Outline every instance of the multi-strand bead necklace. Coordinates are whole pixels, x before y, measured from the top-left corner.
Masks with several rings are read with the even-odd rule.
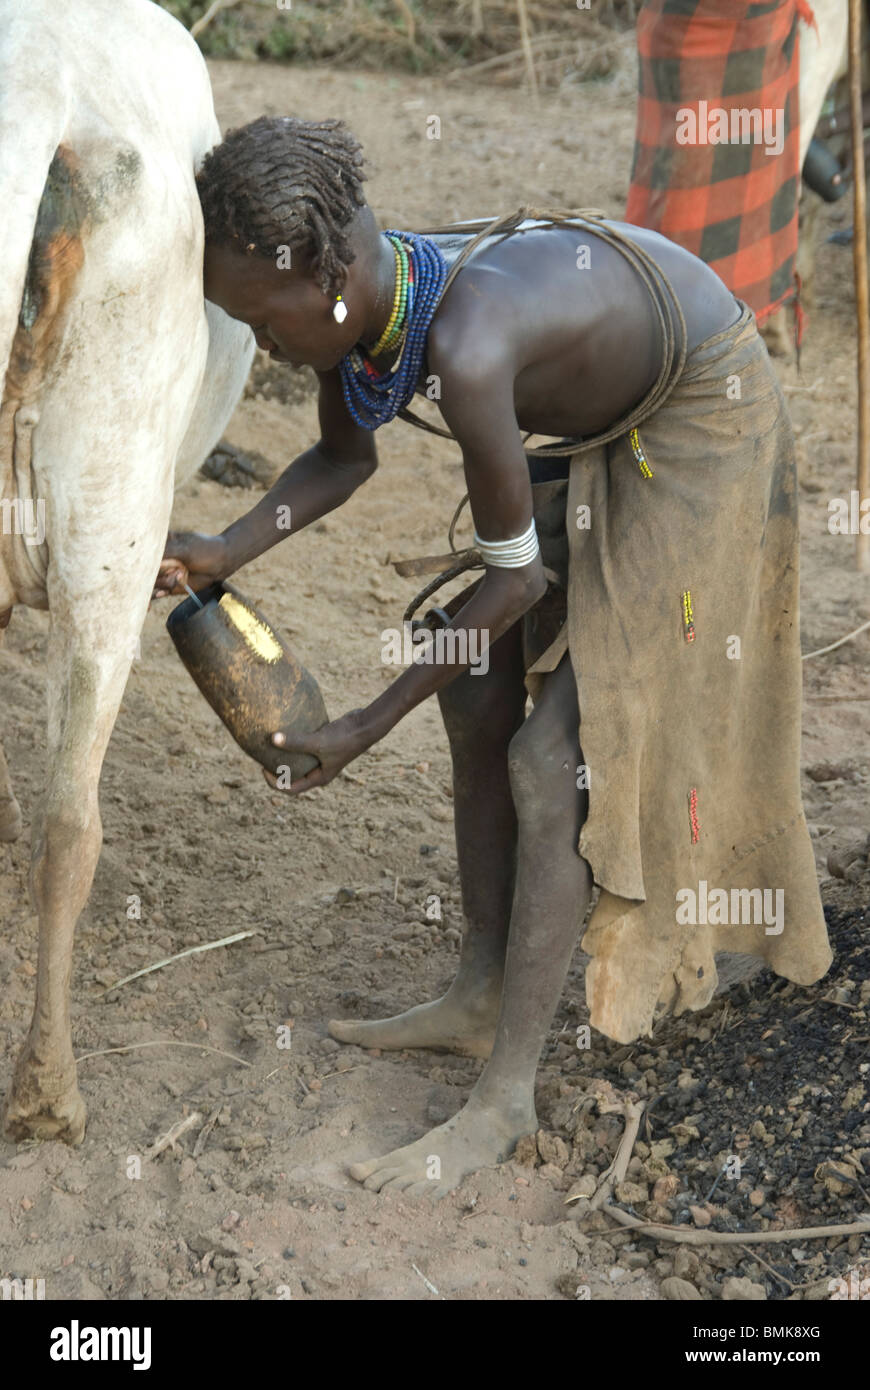
[[[443,255],[434,243],[414,233],[387,231],[386,235],[392,246],[396,260],[396,280],[392,311],[382,334],[367,355],[356,346],[342,361],[339,367],[346,407],[357,424],[371,431],[393,419],[413,398],[423,361],[427,334],[447,278],[447,265]],[[388,371],[380,373],[370,359],[399,348],[398,357]]]

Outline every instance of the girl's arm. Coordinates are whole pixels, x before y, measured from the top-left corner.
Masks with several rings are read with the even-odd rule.
[[[231,574],[284,539],[290,530],[297,532],[344,503],[377,469],[377,457],[373,434],[355,424],[346,410],[338,371],[319,375],[319,414],[321,437],[317,444],[296,458],[254,508],[222,532]]]
[[[377,456],[372,433],[357,426],[347,412],[342,395],[338,371],[319,375],[319,413],[321,437],[317,444],[296,458],[255,506],[216,537],[192,533],[169,533],[153,597],[182,592],[187,582],[196,589],[225,578],[285,538],[292,530],[294,534],[345,502],[377,468]]]

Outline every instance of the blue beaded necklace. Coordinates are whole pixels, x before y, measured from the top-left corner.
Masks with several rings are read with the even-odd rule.
[[[393,241],[401,241],[406,246],[409,260],[409,274],[403,343],[397,360],[388,371],[381,374],[359,348],[354,348],[339,364],[344,400],[350,415],[359,426],[372,431],[393,419],[413,398],[423,361],[428,331],[447,279],[447,263],[439,248],[426,238],[414,233],[389,231],[384,234]]]

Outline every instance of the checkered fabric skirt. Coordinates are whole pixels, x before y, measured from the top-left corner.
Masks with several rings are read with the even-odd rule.
[[[799,154],[799,22],[814,23],[806,0],[767,0],[767,4],[737,0],[646,0],[637,19],[639,86],[635,150],[626,221],[657,230],[710,264],[736,296],[750,305],[760,322],[796,292],[795,264],[798,232]],[[780,153],[767,152],[776,143],[783,142]]]

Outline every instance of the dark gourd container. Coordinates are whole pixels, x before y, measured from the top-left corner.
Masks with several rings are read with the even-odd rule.
[[[217,582],[197,594],[201,606],[190,596],[172,611],[165,625],[181,659],[210,706],[214,709],[242,749],[275,775],[281,766],[290,768],[292,781],[319,765],[316,758],[308,754],[290,753],[271,744],[271,735],[279,730],[306,735],[329,721],[319,686],[307,670],[299,663],[278,631],[231,585]]]

